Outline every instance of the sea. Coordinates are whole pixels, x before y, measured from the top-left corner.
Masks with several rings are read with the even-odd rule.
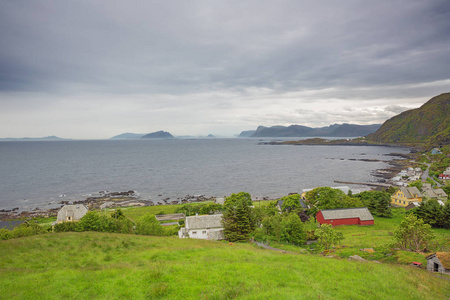
[[[375,170],[388,167],[388,162],[394,158],[390,153],[408,153],[409,149],[378,146],[316,146],[268,145],[263,143],[282,139],[231,138],[227,139],[212,138],[208,139],[131,140],[75,140],[53,141],[0,141],[0,209],[12,209],[17,207],[21,210],[43,209],[61,206],[59,202],[82,200],[100,191],[119,192],[133,190],[143,199],[156,202],[162,199],[176,200],[191,195],[203,195],[207,197],[222,197],[242,191],[250,193],[254,199],[274,199],[309,188],[324,186],[340,186],[334,180],[349,182],[376,182],[380,180],[372,175]]]

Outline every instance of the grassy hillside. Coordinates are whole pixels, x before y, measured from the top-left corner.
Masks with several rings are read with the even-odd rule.
[[[375,133],[368,135],[367,140],[375,142],[386,143],[412,144],[426,144],[430,146],[442,145],[450,143],[450,93],[445,93],[433,98],[419,108],[404,112],[386,121]]]
[[[7,299],[212,299],[311,299],[444,299],[450,295],[450,282],[436,277],[424,270],[387,264],[363,263],[310,255],[295,255],[264,250],[248,244],[231,244],[221,242],[115,234],[85,232],[73,233],[49,234],[0,242],[0,297]]]

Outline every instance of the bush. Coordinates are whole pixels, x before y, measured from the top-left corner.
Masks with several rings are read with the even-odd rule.
[[[146,215],[141,218],[137,223],[136,221],[136,229],[135,233],[139,235],[165,236],[165,232],[164,229],[156,219],[154,215]]]

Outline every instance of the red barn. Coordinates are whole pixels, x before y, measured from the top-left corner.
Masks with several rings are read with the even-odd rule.
[[[374,225],[374,219],[372,215],[369,210],[365,207],[361,208],[354,208],[338,209],[322,210],[317,213],[316,216],[317,221],[321,224],[331,224],[332,226],[345,225]]]

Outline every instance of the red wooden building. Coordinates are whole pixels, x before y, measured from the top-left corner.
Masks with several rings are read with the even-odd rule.
[[[331,224],[332,226],[345,225],[374,225],[374,219],[372,215],[369,210],[365,207],[361,208],[354,208],[338,209],[322,210],[317,213],[316,216],[317,221],[321,224]]]

